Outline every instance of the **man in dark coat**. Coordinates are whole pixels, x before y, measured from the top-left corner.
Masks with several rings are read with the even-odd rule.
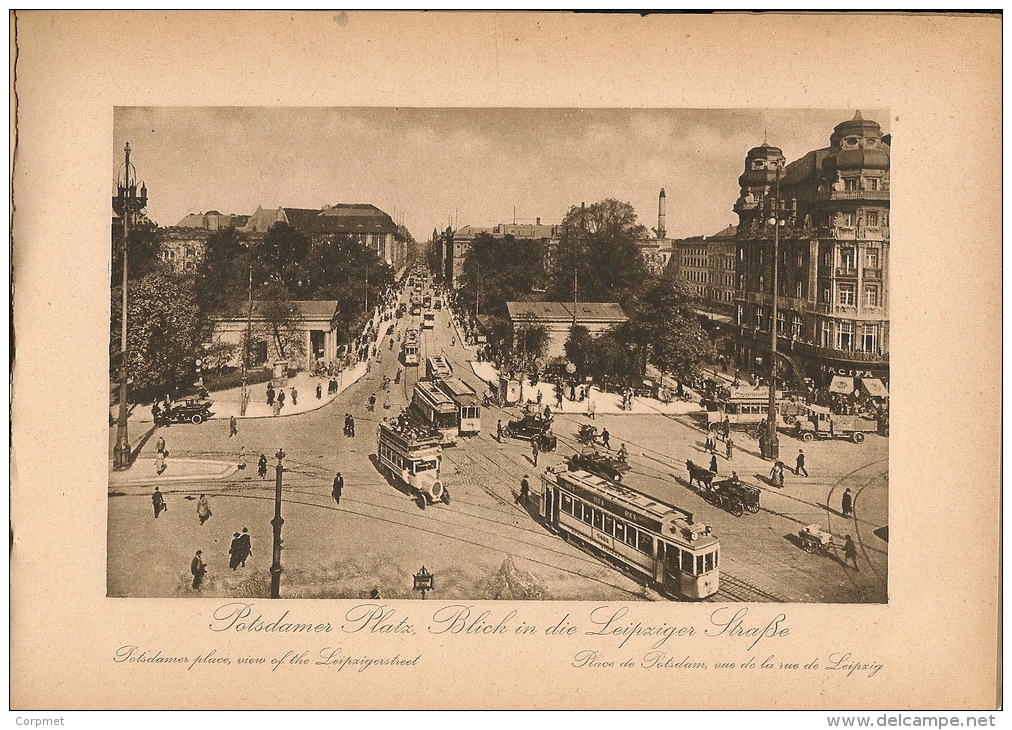
[[[497,419],[497,439],[500,444],[502,443],[503,433],[502,421]]]
[[[229,553],[230,558],[229,563],[229,567],[234,571],[238,567],[240,550],[239,545],[240,533],[236,531],[230,544]]]
[[[263,481],[266,478],[268,462],[266,455],[262,453],[259,458],[258,463],[258,474]]]
[[[251,540],[250,536],[248,532],[248,528],[243,527],[242,534],[237,538],[239,550],[239,563],[241,567],[245,567],[246,559],[250,557],[252,553]]]
[[[191,564],[191,573],[193,576],[192,589],[199,589],[202,581],[206,572],[206,565],[201,558],[202,552],[201,550],[197,550]]]
[[[856,570],[859,572],[859,567],[858,567],[856,546],[850,534],[846,534],[845,539],[844,551],[845,557],[845,566],[847,561],[852,561]]]
[[[842,513],[844,517],[850,517],[852,513],[853,500],[852,499],[851,490],[847,488],[842,498]]]
[[[273,406],[275,398],[275,392],[272,384],[269,384],[266,392],[267,398],[267,406]]]
[[[337,504],[340,504],[340,500],[343,492],[344,482],[342,474],[338,472],[333,482],[332,496]]]
[[[601,439],[602,443],[606,448],[610,450],[610,434],[605,426],[601,434]]]
[[[154,513],[154,517],[157,518],[161,512],[167,510],[167,506],[165,502],[164,497],[156,485],[152,498]]]
[[[515,500],[516,503],[526,502],[528,500],[530,492],[530,488],[528,479],[528,475],[525,475],[521,482],[520,490],[519,494]]]
[[[712,453],[710,463],[710,471],[714,473],[714,474],[718,473],[716,455]]]
[[[809,475],[805,467],[805,456],[802,450],[799,449],[798,455],[796,461],[796,465],[795,474],[799,475],[803,472],[805,477],[808,477]]]

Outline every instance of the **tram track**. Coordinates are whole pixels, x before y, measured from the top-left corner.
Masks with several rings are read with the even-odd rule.
[[[722,599],[734,602],[764,602],[787,603],[787,599],[757,586],[722,569],[719,580],[719,586],[717,592],[707,600],[714,602]]]

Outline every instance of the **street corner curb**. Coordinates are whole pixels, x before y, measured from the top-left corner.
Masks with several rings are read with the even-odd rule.
[[[186,459],[171,459],[167,461],[168,467],[163,475],[138,475],[131,478],[129,472],[109,472],[109,488],[136,485],[153,485],[167,483],[189,482],[202,480],[223,480],[237,471],[238,467],[235,463],[228,462]],[[171,473],[172,466],[181,467],[193,464],[219,467],[214,471],[199,472],[187,474],[177,474]]]

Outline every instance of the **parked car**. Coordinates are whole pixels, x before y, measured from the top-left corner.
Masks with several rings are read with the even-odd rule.
[[[551,431],[553,419],[550,417],[546,418],[542,415],[530,414],[518,419],[511,419],[504,430],[504,434],[508,437],[536,441],[541,451],[554,451],[557,446],[557,438]]]
[[[167,408],[161,412],[160,419],[166,423],[183,423],[190,422],[194,424],[199,424],[209,419],[212,414],[211,410],[212,402],[207,400],[186,399]]]

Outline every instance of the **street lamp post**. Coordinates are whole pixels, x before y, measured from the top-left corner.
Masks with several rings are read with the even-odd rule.
[[[128,242],[131,219],[134,209],[141,210],[146,204],[146,189],[142,183],[139,197],[137,193],[136,178],[131,185],[130,146],[127,142],[125,146],[124,181],[118,184],[118,195],[113,200],[114,209],[121,215],[123,224],[122,245],[122,289],[121,342],[119,376],[119,406],[117,424],[117,438],[113,455],[113,466],[115,470],[129,469],[131,463],[131,448],[128,436],[128,378],[127,367],[128,357],[127,346],[128,290]]]
[[[271,599],[279,599],[280,579],[282,571],[281,562],[281,551],[282,547],[281,532],[284,521],[281,515],[281,502],[282,476],[284,471],[283,460],[287,454],[280,447],[276,455],[278,461],[276,467],[275,513],[271,524],[273,528],[273,545],[272,564],[270,568],[271,578]]]
[[[773,209],[773,213],[768,222],[774,227],[772,268],[772,304],[770,325],[771,337],[769,364],[770,375],[766,443],[765,453],[769,459],[775,462],[779,459],[779,445],[777,432],[776,395],[777,365],[776,361],[777,353],[778,282],[779,242],[779,228],[785,222],[780,219],[780,204],[779,186],[782,166],[777,160]]]

